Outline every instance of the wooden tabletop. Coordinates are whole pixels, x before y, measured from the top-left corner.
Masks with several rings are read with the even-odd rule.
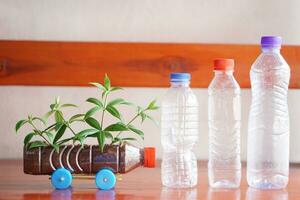
[[[295,165],[291,165],[290,174],[290,181],[287,189],[283,190],[276,190],[262,191],[253,189],[247,186],[245,175],[245,168],[243,168],[243,173],[241,185],[240,189],[212,189],[208,186],[206,162],[199,162],[199,167],[198,186],[191,189],[170,189],[162,187],[160,177],[160,168],[158,167],[153,169],[139,168],[126,174],[122,175],[122,180],[118,180],[115,190],[105,191],[97,190],[93,180],[73,180],[73,186],[70,190],[57,191],[52,188],[48,176],[36,176],[23,174],[21,160],[0,160],[0,199],[24,199],[28,200],[41,199],[62,199],[66,200],[71,199],[121,199],[125,200],[142,199],[166,199],[170,200],[177,199],[187,199],[191,200],[196,199],[221,200],[258,200],[262,199],[275,200],[300,200],[300,167]]]

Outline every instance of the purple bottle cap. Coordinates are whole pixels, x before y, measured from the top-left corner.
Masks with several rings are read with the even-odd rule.
[[[282,38],[279,36],[262,36],[261,39],[261,47],[264,48],[280,48],[282,43]]]

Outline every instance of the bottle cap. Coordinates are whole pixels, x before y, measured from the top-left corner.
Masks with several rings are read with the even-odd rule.
[[[189,81],[191,79],[191,75],[188,73],[171,73],[170,76],[171,82],[182,82]]]
[[[261,39],[261,47],[264,48],[280,48],[282,43],[282,38],[279,36],[262,36]]]
[[[234,68],[234,60],[232,59],[226,59],[218,58],[220,59],[215,59],[214,62],[214,70],[220,70],[224,71],[229,70],[233,70]]]
[[[155,147],[145,147],[144,150],[144,167],[151,168],[155,168],[156,161],[155,156],[156,158],[155,153]]]

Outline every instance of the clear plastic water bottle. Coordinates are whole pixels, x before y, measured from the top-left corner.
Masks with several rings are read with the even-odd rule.
[[[215,74],[213,79],[209,86],[208,90],[209,94],[208,107],[209,133],[209,156],[208,169],[209,185],[214,188],[235,188],[239,187],[241,178],[240,144],[241,109],[240,100],[240,88],[233,75],[234,65],[234,59],[216,59],[214,62],[214,70]]]
[[[189,86],[190,80],[190,74],[186,73],[173,73],[171,76],[171,87],[163,99],[161,107],[162,111],[161,122],[161,141],[163,149],[163,153],[161,171],[162,185],[173,188],[186,188],[195,186],[197,183],[197,160],[194,153],[192,151],[194,145],[197,141],[198,137],[198,100]]]
[[[252,102],[249,115],[248,134],[247,177],[248,183],[251,187],[265,189],[278,189],[286,187],[288,182],[289,168],[289,119],[287,99],[288,86],[290,77],[290,68],[280,53],[280,50],[282,41],[281,37],[271,36],[266,36],[261,38],[261,44],[262,52],[252,66],[250,74],[252,91]]]

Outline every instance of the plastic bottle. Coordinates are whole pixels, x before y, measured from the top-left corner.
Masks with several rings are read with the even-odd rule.
[[[163,153],[161,170],[162,184],[165,186],[175,188],[186,188],[195,186],[197,183],[197,160],[192,150],[194,145],[197,141],[198,137],[198,100],[189,86],[190,80],[190,74],[186,73],[173,73],[171,76],[171,88],[169,89],[162,102],[161,131],[161,141],[163,149]]]
[[[209,94],[208,107],[209,133],[209,156],[208,169],[209,185],[214,188],[235,188],[239,187],[241,178],[240,144],[241,109],[240,100],[240,88],[233,75],[234,65],[234,59],[216,59],[214,62],[214,70],[215,74],[213,79],[209,86],[208,90]]]
[[[266,36],[261,38],[261,44],[262,52],[252,66],[250,74],[252,91],[252,102],[249,115],[248,134],[247,181],[251,187],[265,189],[278,189],[286,187],[288,182],[289,168],[289,119],[287,99],[288,86],[290,77],[290,68],[280,53],[280,50],[282,41],[281,37],[271,36]]]

